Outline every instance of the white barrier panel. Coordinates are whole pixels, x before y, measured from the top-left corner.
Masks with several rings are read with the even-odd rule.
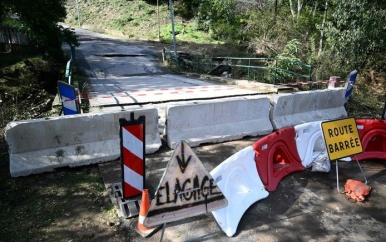
[[[257,171],[254,159],[255,153],[252,146],[249,146],[238,152],[233,155],[216,167],[210,173],[220,189],[228,200],[228,206],[224,208],[213,211],[212,212],[218,224],[228,237],[233,236],[236,232],[238,224],[246,210],[254,203],[268,196],[269,194],[265,189]]]
[[[6,140],[9,146],[10,164],[10,172],[13,177],[29,175],[48,171],[52,171],[56,168],[61,167],[68,166],[72,167],[114,160],[120,157],[119,119],[122,118],[130,119],[130,113],[133,112],[136,119],[143,114],[146,118],[146,153],[152,153],[158,150],[161,145],[158,129],[158,112],[156,108],[142,108],[116,112],[107,113],[72,115],[41,119],[17,121],[8,123],[5,130]]]
[[[197,146],[203,143],[213,143],[240,139],[246,136],[251,136],[264,135],[272,132],[272,125],[269,118],[270,100],[264,96],[255,97],[231,98],[197,102],[187,102],[182,104],[170,105],[166,106],[166,117],[167,121],[166,128],[166,132],[167,142],[170,148],[174,148],[177,143],[181,140],[186,140],[191,147]]]
[[[322,133],[321,126],[320,127],[322,121],[316,121],[294,126],[295,131],[297,135],[295,139],[298,153],[304,167],[309,167],[316,158],[321,155],[325,155],[326,152],[326,148]]]
[[[270,113],[270,117],[274,130],[309,122],[321,120],[332,120],[347,117],[347,113],[343,105],[344,103],[344,96],[345,90],[341,87],[336,89],[330,89],[292,93],[272,95],[271,98],[271,103],[273,106]]]

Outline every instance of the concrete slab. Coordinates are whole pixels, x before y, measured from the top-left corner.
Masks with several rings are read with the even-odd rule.
[[[238,86],[212,83],[176,75],[162,74],[164,75],[146,75],[126,77],[116,77],[112,79],[106,78],[102,79],[90,78],[89,83],[83,96],[84,99],[88,99],[90,106],[101,106],[124,105],[156,103],[175,101],[191,100],[212,99],[216,98],[258,94],[262,92],[239,88]]]

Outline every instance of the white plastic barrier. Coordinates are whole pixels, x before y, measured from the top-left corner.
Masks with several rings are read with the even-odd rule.
[[[344,96],[345,90],[341,87],[336,89],[329,89],[313,91],[309,91],[293,93],[279,94],[271,96],[271,103],[273,106],[270,113],[270,117],[273,127],[275,130],[304,123],[322,120],[332,120],[347,117],[347,113],[343,105],[344,101]]]
[[[327,157],[327,151],[321,127],[321,123],[324,121],[316,121],[297,125],[295,125],[294,128],[296,132],[296,137],[295,139],[298,153],[304,167],[310,167],[315,160],[319,158]],[[351,161],[351,157],[346,157],[339,160],[346,161]]]
[[[304,123],[306,124],[295,125],[294,128],[296,132],[296,137],[295,139],[298,153],[304,167],[309,167],[316,158],[321,155],[325,155],[326,149],[325,143],[323,137],[322,131],[320,126],[322,121],[313,121],[315,122]]]
[[[254,159],[255,153],[251,145],[236,153],[223,162],[210,172],[211,175],[216,182],[218,186],[228,200],[228,206],[224,208],[213,211],[212,212],[218,224],[228,237],[233,236],[236,232],[238,224],[246,210],[254,203],[268,196],[269,194],[265,189],[259,176],[256,167]]]
[[[120,157],[119,119],[124,118],[130,121],[130,113],[133,112],[136,119],[143,114],[146,118],[146,153],[152,153],[159,149],[161,145],[158,129],[158,112],[156,108],[142,108],[116,112],[106,113],[73,115],[50,118],[30,120],[16,121],[8,123],[5,130],[6,140],[9,146],[10,164],[10,172],[13,177],[29,175],[48,171],[52,171],[56,168],[61,167],[68,166],[72,167],[114,160]]]
[[[167,121],[166,128],[166,134],[168,146],[173,149],[180,140],[186,140],[191,147],[197,146],[203,143],[213,143],[240,139],[246,136],[251,136],[264,135],[272,132],[272,125],[269,118],[270,100],[265,96],[251,97],[220,99],[207,101],[195,102],[189,102],[181,104],[169,105],[166,108],[166,117]]]

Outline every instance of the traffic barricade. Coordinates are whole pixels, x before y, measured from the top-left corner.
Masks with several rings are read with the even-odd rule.
[[[227,236],[231,237],[236,233],[237,227],[244,213],[251,205],[260,200],[267,197],[269,194],[265,189],[257,172],[256,165],[254,159],[254,151],[252,146],[249,146],[234,154],[216,167],[210,173],[225,196],[228,201],[228,206],[211,212],[221,228],[225,232]]]
[[[344,106],[347,110],[347,103],[352,92],[354,84],[355,84],[356,80],[356,79],[358,72],[357,70],[353,70],[349,75],[344,87],[345,91],[345,97]]]
[[[287,127],[274,132],[260,139],[252,145],[255,151],[255,161],[258,173],[265,187],[269,191],[274,191],[277,187],[281,179],[292,172],[301,171],[305,169],[297,152],[295,139],[296,133],[293,127]]]
[[[191,147],[200,145],[202,143],[215,143],[240,139],[246,136],[251,136],[264,135],[272,132],[272,125],[269,116],[270,103],[269,98],[265,97],[255,97],[229,98],[195,102],[187,102],[180,104],[168,105],[166,109],[166,117],[167,121],[165,134],[167,139],[168,146],[173,149],[180,140],[186,140]]]
[[[322,131],[320,126],[322,121],[316,121],[312,122],[296,125],[294,127],[296,134],[296,138],[295,138],[298,154],[304,167],[309,167],[314,160],[320,155],[326,151],[326,147],[324,142],[323,137]]]
[[[347,117],[347,112],[343,106],[344,100],[344,94],[345,90],[342,88],[336,88],[334,89],[330,89],[311,91],[305,91],[294,93],[287,93],[271,95],[271,101],[272,107],[270,113],[270,117],[274,130],[279,130],[282,128],[289,127],[303,123],[324,120],[332,120]]]
[[[120,157],[119,132],[119,119],[129,117],[133,111],[136,118],[142,115],[146,116],[146,153],[153,153],[158,150],[161,145],[161,141],[158,128],[158,112],[156,108],[152,107],[142,108],[129,109],[125,111],[71,115],[48,118],[15,121],[8,123],[5,129],[5,136],[9,147],[10,165],[10,172],[13,177],[39,173],[49,171],[53,171],[55,168],[68,166],[73,167],[104,162],[114,160]]]
[[[375,159],[386,159],[386,120],[366,119],[357,119],[356,122],[358,133],[362,143],[363,151],[362,153],[356,155],[358,160]]]

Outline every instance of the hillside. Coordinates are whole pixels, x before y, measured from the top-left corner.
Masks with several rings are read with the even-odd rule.
[[[122,0],[112,0],[114,1],[103,0],[79,1],[79,21],[76,0],[68,0],[66,5],[67,13],[66,24],[76,27],[80,26],[86,29],[131,39],[151,41],[158,41],[158,34],[160,30],[160,42],[170,44],[172,40],[170,12],[166,3],[162,2],[159,6],[150,4],[145,1],[139,0],[128,1]],[[191,41],[197,43],[218,43],[210,37],[209,33],[196,30],[194,21],[188,21],[176,15],[174,20],[175,26],[175,30],[178,35],[178,41]]]

